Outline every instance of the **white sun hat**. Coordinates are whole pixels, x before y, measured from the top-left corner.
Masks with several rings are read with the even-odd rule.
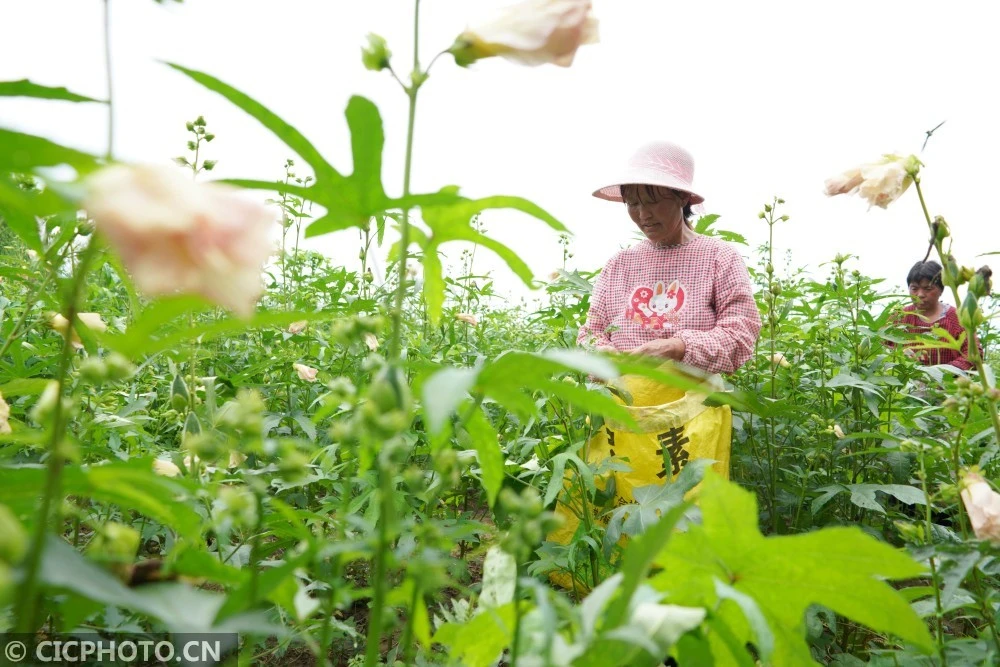
[[[682,147],[668,141],[658,141],[645,144],[634,153],[613,184],[602,187],[593,192],[594,197],[617,202],[622,202],[621,185],[628,184],[640,184],[661,186],[691,194],[690,204],[701,204],[705,199],[693,190],[694,160],[690,153]]]

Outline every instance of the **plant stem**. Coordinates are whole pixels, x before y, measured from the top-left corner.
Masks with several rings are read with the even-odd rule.
[[[391,363],[399,360],[401,346],[403,303],[405,292],[406,267],[410,237],[409,218],[409,206],[405,205],[403,209],[400,230],[400,256],[398,262],[398,280],[392,313],[392,329],[390,338],[388,358]],[[417,97],[422,80],[419,64],[419,18],[420,0],[414,0],[414,35],[413,66],[414,78],[409,86],[403,86],[409,101],[404,171],[403,198],[409,197],[410,185]]]
[[[941,601],[940,588],[935,558],[932,555],[929,559],[932,577],[932,584],[935,596],[935,620],[938,650],[941,661],[943,667],[947,667],[947,657],[945,651],[943,623],[943,609]],[[926,502],[925,507],[925,540],[929,543],[931,539],[932,521],[931,511],[932,501],[929,495],[925,457],[927,452],[921,451],[920,456],[921,473],[920,478]]]
[[[387,560],[387,552],[391,549],[388,524],[391,518],[392,502],[392,475],[389,462],[380,460],[377,471],[379,482],[379,498],[380,510],[373,573],[373,598],[369,613],[369,622],[366,651],[366,667],[376,667],[379,661],[383,608],[385,604]]]
[[[989,383],[982,357],[979,352],[977,336],[974,328],[966,327],[968,346],[968,359],[976,368],[980,382],[985,392],[992,388]],[[936,234],[935,226],[929,214],[918,176],[913,178],[914,184],[932,239]],[[997,412],[996,405],[991,402],[988,409],[993,425],[997,444],[1000,444],[1000,416]],[[942,244],[940,240],[935,240],[935,246],[943,267],[946,265]],[[953,284],[950,287],[955,303],[955,309],[959,308],[961,304],[957,286]]]
[[[110,0],[104,0],[104,9],[103,18],[105,63],[107,88],[108,126],[108,137],[105,157],[109,163],[113,158],[114,132],[113,89],[112,62],[111,56],[110,33]]]
[[[519,653],[519,644],[521,621],[521,614],[519,601],[521,589],[520,574],[521,565],[517,562],[516,567],[515,582],[513,598],[514,610],[514,624],[512,641],[511,646],[510,667],[516,667]]]
[[[57,384],[55,404],[53,408],[51,434],[49,439],[45,491],[39,508],[37,525],[25,563],[25,573],[18,598],[21,602],[17,612],[16,632],[25,633],[35,630],[34,618],[37,601],[38,576],[54,504],[58,500],[61,504],[61,477],[64,460],[62,446],[68,419],[63,409],[63,396],[73,356],[72,338],[74,323],[78,310],[78,302],[87,271],[97,249],[97,243],[92,239],[83,252],[76,270],[72,277],[64,309],[64,316],[68,322],[60,357],[56,380]],[[54,511],[58,512],[59,504]]]

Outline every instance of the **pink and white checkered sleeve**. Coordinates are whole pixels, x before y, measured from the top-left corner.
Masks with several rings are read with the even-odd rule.
[[[590,297],[590,303],[586,321],[579,331],[577,339],[577,344],[585,347],[614,346],[607,331],[613,319],[612,312],[613,306],[610,302],[611,284],[615,278],[616,265],[619,255],[615,254],[606,264],[599,275]]]
[[[758,308],[754,300],[750,279],[744,261],[734,249],[726,248],[718,254],[715,261],[713,283],[716,318],[715,325],[707,330],[686,329],[678,334],[685,344],[683,362],[711,373],[733,373],[751,357],[761,328],[761,320]]]

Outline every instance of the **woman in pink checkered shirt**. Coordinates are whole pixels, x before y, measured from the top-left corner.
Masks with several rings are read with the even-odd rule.
[[[633,155],[624,173],[613,184],[594,191],[594,196],[611,201],[624,202],[631,219],[647,238],[631,248],[619,251],[605,265],[594,288],[586,323],[579,332],[577,343],[608,351],[624,351],[678,361],[711,373],[733,373],[751,357],[762,324],[746,266],[740,255],[728,243],[695,233],[690,224],[691,206],[705,201],[692,188],[694,162],[687,150],[666,141],[647,144]]]

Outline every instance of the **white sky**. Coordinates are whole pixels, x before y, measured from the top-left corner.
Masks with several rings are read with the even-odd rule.
[[[526,68],[493,58],[464,71],[443,56],[420,94],[414,162],[414,191],[429,191],[457,183],[469,197],[506,193],[528,197],[551,212],[574,232],[572,268],[596,268],[636,234],[623,208],[589,196],[638,144],[661,137],[686,146],[696,156],[696,189],[706,197],[706,211],[722,214],[717,226],[742,233],[756,245],[766,240],[766,227],[756,214],[775,194],[784,198],[790,220],[777,228],[776,251],[792,250],[792,265],[815,270],[839,251],[861,256],[854,266],[901,289],[907,269],[926,249],[926,229],[914,189],[884,212],[855,197],[825,198],[821,186],[827,177],[888,152],[917,152],[927,130],[946,120],[924,151],[924,185],[931,213],[945,215],[954,233],[958,261],[977,266],[989,260],[974,255],[1000,249],[1000,228],[992,207],[1000,152],[997,97],[1000,42],[995,35],[998,13],[993,2],[934,2],[921,0],[763,1],[594,0],[602,43],[581,49],[572,68]],[[410,71],[412,2],[400,0],[196,0],[158,5],[151,0],[111,0],[116,112],[116,158],[159,163],[184,152],[185,121],[203,113],[217,138],[208,148],[218,177],[281,178],[288,150],[238,108],[158,62],[163,59],[208,72],[253,96],[303,132],[340,171],[351,172],[349,141],[343,111],[352,93],[370,97],[382,110],[387,138],[383,179],[390,194],[401,192],[406,100],[388,74],[364,71],[358,51],[369,31],[387,38],[398,73]],[[100,0],[0,0],[0,80],[26,78],[97,97],[105,94]],[[0,98],[0,124],[96,152],[104,151],[106,122],[102,106]],[[518,251],[541,279],[558,267],[562,255],[556,232],[521,214],[486,213],[488,232]],[[421,48],[423,63],[451,43],[468,21],[500,0],[423,0]],[[356,230],[323,238],[322,248],[351,267],[358,261]],[[522,292],[507,269],[495,269],[498,284]],[[446,248],[456,264],[462,247]]]

